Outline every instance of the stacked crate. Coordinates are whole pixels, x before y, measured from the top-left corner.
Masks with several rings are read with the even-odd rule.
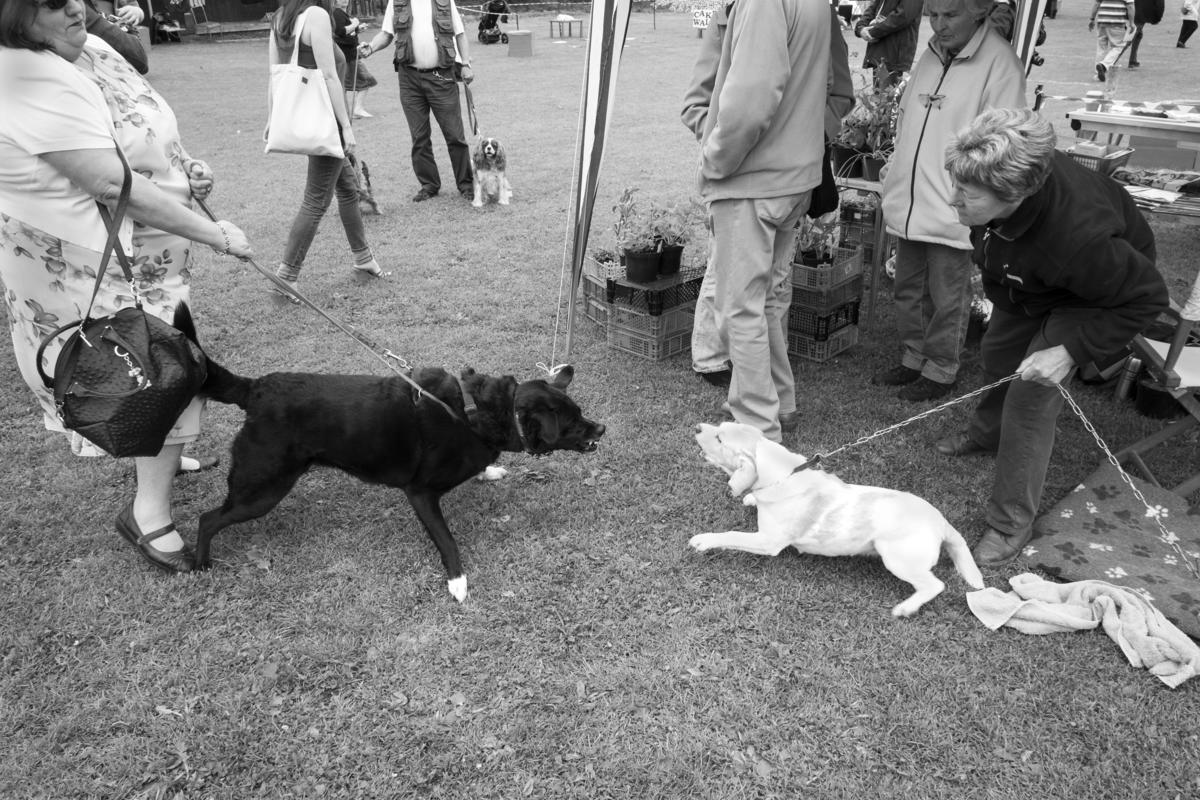
[[[830,263],[814,266],[797,263],[792,264],[792,283],[793,295],[788,317],[788,355],[815,361],[824,361],[846,350],[858,341],[858,320],[862,291],[863,253],[858,245],[837,247]]]
[[[583,274],[584,316],[605,330],[607,341],[610,347],[650,360],[656,361],[689,351],[695,308],[703,275],[703,268],[685,267],[677,274],[646,284],[631,283],[624,279],[624,267],[614,263],[602,263],[587,257]]]

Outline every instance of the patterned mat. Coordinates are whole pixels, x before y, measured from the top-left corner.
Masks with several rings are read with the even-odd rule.
[[[1137,591],[1191,638],[1200,639],[1200,579],[1191,574],[1173,546],[1163,540],[1158,526],[1111,465],[1106,463],[1035,523],[1035,537],[1024,551],[1026,563],[1060,581],[1100,580]],[[1187,504],[1176,495],[1135,478],[1134,483],[1160,515],[1167,529],[1178,537],[1181,548],[1195,563],[1200,563],[1200,515],[1190,514]]]

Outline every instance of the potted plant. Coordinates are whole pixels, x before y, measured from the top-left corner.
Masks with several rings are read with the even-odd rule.
[[[837,214],[830,214],[828,220],[824,217],[815,220],[804,216],[797,228],[793,262],[814,267],[832,265],[837,249],[839,228]]]
[[[614,229],[616,239],[626,270],[626,276],[629,281],[637,283],[649,283],[657,279],[661,252],[661,243],[658,237],[653,214],[641,206],[634,195],[638,190],[634,187],[627,187],[614,207],[617,217]]]
[[[834,142],[834,168],[837,175],[844,177],[863,177],[868,180],[879,180],[879,168],[890,158],[894,146],[899,100],[905,85],[904,79],[891,83],[885,70],[881,69],[873,81],[860,73],[860,85],[855,94],[856,101],[854,109],[842,120],[842,126]]]
[[[697,220],[697,204],[692,201],[681,201],[669,204],[651,203],[652,225],[660,245],[659,273],[663,275],[672,275],[679,272],[684,246],[691,238],[692,232]]]

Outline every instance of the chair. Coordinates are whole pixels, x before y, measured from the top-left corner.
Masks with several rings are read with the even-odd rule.
[[[1130,345],[1134,357],[1139,358],[1155,383],[1174,398],[1187,413],[1183,418],[1165,425],[1162,429],[1119,451],[1114,455],[1122,465],[1133,465],[1153,484],[1185,498],[1200,488],[1200,471],[1174,487],[1163,487],[1143,460],[1144,455],[1161,445],[1191,432],[1200,422],[1200,346],[1186,346],[1197,341],[1197,333],[1200,329],[1200,274],[1186,303],[1181,309],[1172,299],[1170,310],[1163,316],[1170,316],[1172,326],[1169,341],[1156,341],[1139,334]]]

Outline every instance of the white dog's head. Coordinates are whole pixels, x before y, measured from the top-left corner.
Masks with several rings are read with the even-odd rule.
[[[789,451],[781,445],[765,438],[761,431],[751,426],[734,422],[724,422],[717,426],[701,423],[697,427],[696,440],[708,462],[720,468],[730,476],[729,484],[731,492],[736,496],[758,486],[772,485],[782,480],[807,461],[804,457]]]

